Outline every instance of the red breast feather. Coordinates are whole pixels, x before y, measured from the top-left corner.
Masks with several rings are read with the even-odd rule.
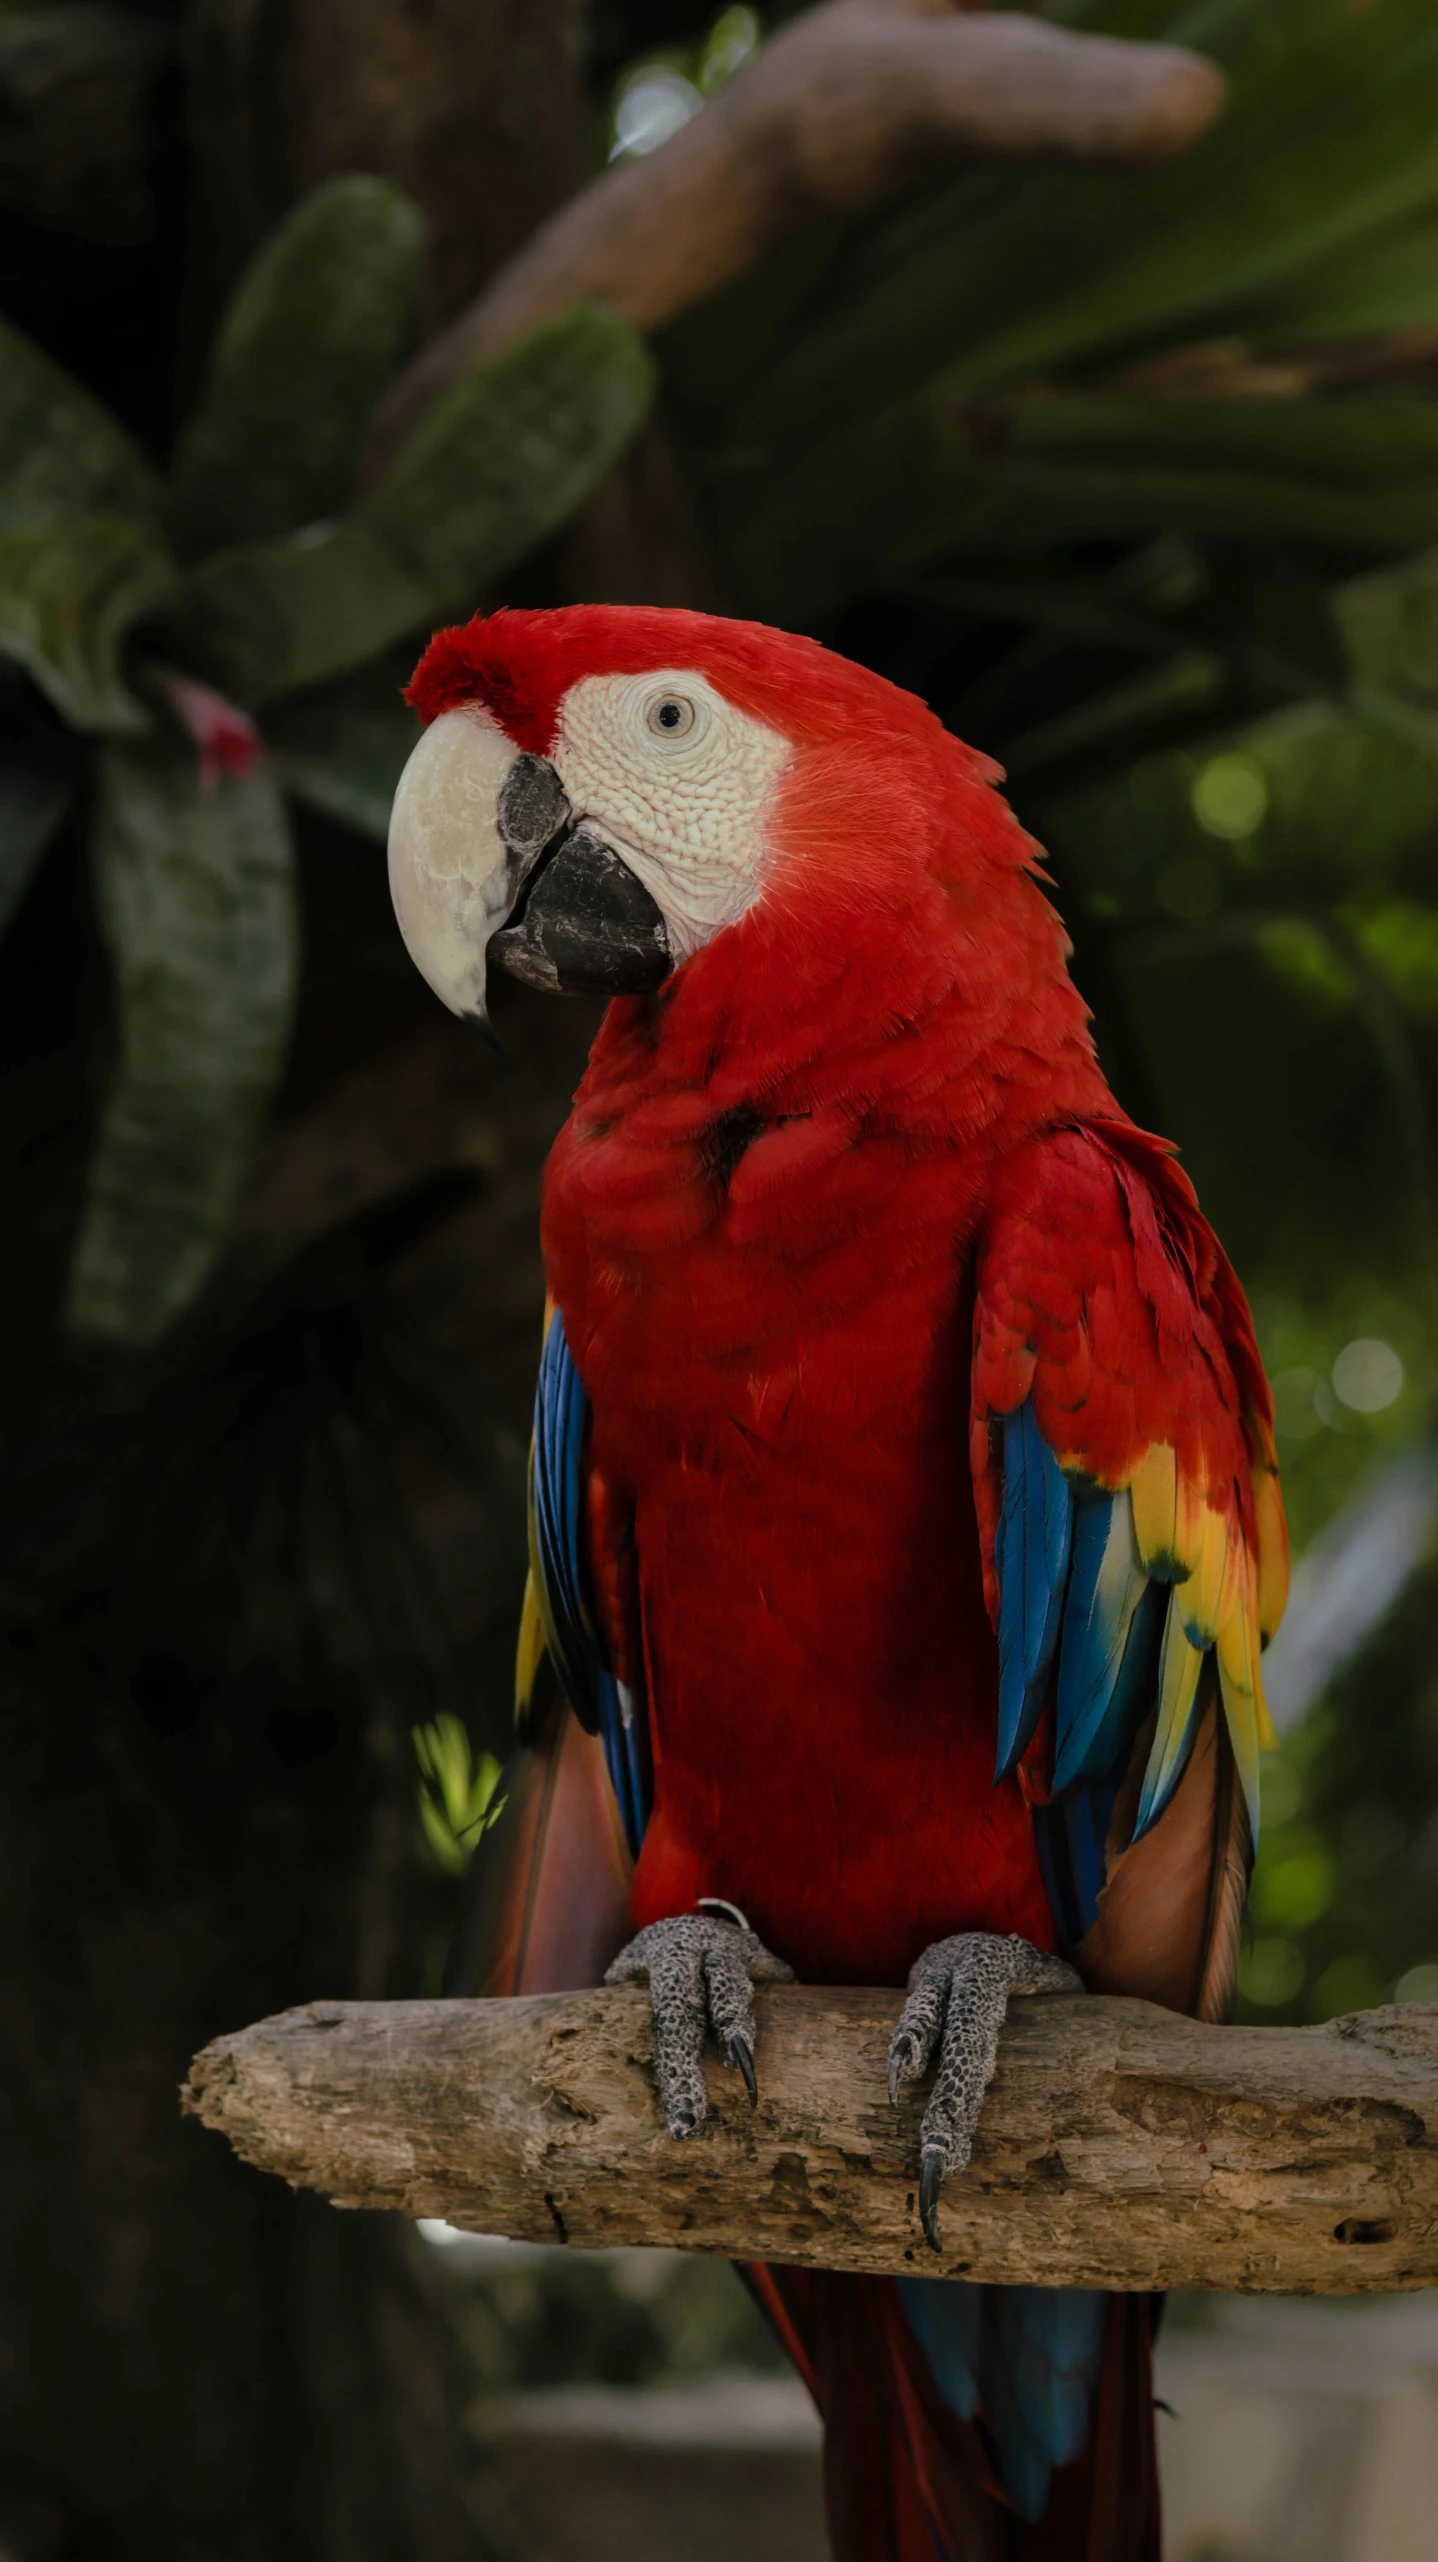
[[[1019,1789],[991,1786],[995,1676],[966,1453],[972,1247],[997,1163],[1029,1131],[1111,1105],[1065,965],[1063,933],[1035,878],[1036,852],[991,786],[992,768],[950,738],[923,705],[807,642],[706,619],[577,609],[555,617],[500,617],[432,646],[414,689],[424,711],[482,696],[520,743],[549,743],[562,693],[584,674],[691,665],[795,745],[770,821],[760,896],[654,997],[612,1005],[547,1177],[543,1234],[550,1278],[593,1409],[593,1462],[635,1518],[641,1634],[655,1729],[656,1808],[635,1880],[635,1917],[686,1907],[699,1892],[729,1895],[806,1974],[896,1981],[924,1941],[967,1922],[1053,1935]]]

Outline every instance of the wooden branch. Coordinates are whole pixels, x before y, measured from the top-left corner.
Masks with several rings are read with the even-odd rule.
[[[365,476],[377,472],[431,400],[526,329],[584,295],[607,302],[648,332],[699,302],[794,232],[864,207],[963,154],[1011,158],[1050,156],[1127,165],[1157,162],[1183,151],[1214,121],[1226,93],[1221,73],[1184,48],[1074,34],[1018,14],[956,14],[946,0],[825,0],[779,33],[693,120],[657,152],[612,169],[577,194],[530,239],[479,299],[425,349],[395,383],[378,413]]]
[[[663,2134],[649,2076],[648,1996],[636,1988],[499,2001],[309,2005],[213,2042],[193,2064],[183,2103],[251,2162],[345,2205],[444,2218],[462,2227],[572,2245],[656,2244],[832,2268],[965,2275],[982,2280],[1337,2293],[1419,2287],[1438,2281],[1438,2007],[1388,2008],[1302,2030],[1206,2027],[1142,2003],[1100,1998],[1015,2001],[970,2169],[943,2193],[944,2256],[929,2253],[915,2222],[920,2093],[889,2110],[883,2069],[898,1993],[804,1987],[758,1993],[760,2107],[751,2115],[735,2077],[712,2064],[710,2123],[684,2146]]]

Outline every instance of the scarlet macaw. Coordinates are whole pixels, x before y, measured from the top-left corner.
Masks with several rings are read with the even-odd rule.
[[[754,2091],[753,1979],[909,1984],[890,2053],[890,2092],[937,2066],[921,2134],[920,2218],[937,2249],[942,2176],[966,2159],[1010,1991],[1109,1989],[1219,2019],[1230,2005],[1267,1731],[1258,1653],[1281,1613],[1288,1566],[1268,1395],[1243,1294],[1167,1145],[1129,1122],[1102,1077],[1034,847],[995,789],[999,774],[912,697],[803,638],[691,613],[581,607],[480,618],[431,642],[410,691],[426,727],[394,802],[390,879],[409,952],[452,1009],[482,1016],[487,956],[537,985],[613,995],[545,1179],[542,1233],[550,1293],[532,1456],[531,1578],[520,1642],[521,1753],[487,1883],[485,1988],[514,1991],[648,1977],[660,2098],[675,2138],[702,2122],[706,2030]],[[828,2517],[839,2562],[1157,2556],[1147,2297],[756,2269],[750,2278],[825,2413]]]

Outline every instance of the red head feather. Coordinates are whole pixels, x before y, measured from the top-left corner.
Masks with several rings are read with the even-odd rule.
[[[570,688],[587,676],[639,674],[651,669],[692,668],[702,673],[738,708],[804,746],[863,736],[871,742],[881,734],[948,750],[976,780],[996,781],[1001,769],[949,737],[923,701],[808,638],[752,623],[674,609],[580,605],[551,610],[505,610],[435,634],[417,667],[406,696],[425,723],[468,702],[482,702],[521,748],[543,754],[553,743],[560,706]]]
[[[504,610],[436,634],[419,663],[407,694],[424,723],[471,702],[485,706],[522,751],[552,752],[566,695],[585,678],[692,668],[739,710],[791,741],[796,753],[779,787],[767,832],[772,861],[761,900],[679,974],[680,1016],[721,1006],[736,1035],[742,1023],[767,1047],[811,1046],[837,1003],[854,1034],[866,1017],[876,1032],[958,999],[953,1036],[961,1054],[983,1044],[997,1021],[1030,1016],[1036,999],[1048,1018],[1046,1047],[1075,1048],[1082,1084],[1094,1076],[1084,1008],[1067,978],[1063,930],[1034,878],[1041,854],[994,787],[1002,769],[951,735],[923,701],[810,639],[751,623],[673,609],[580,605],[551,610]],[[720,992],[732,979],[739,1006]]]

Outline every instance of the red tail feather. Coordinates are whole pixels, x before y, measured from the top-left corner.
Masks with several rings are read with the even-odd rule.
[[[885,2279],[756,2266],[743,2273],[817,2401],[825,2423],[825,2498],[834,2562],[1160,2562],[1158,2491],[1151,2388],[1151,2301],[1146,2295],[1110,2297],[1102,2367],[1089,2438],[1083,2455],[1055,2475],[1045,2518],[1032,2526],[1017,2517],[1002,2493],[985,2447],[983,2425],[961,2421],[941,2402],[892,2284]]]

